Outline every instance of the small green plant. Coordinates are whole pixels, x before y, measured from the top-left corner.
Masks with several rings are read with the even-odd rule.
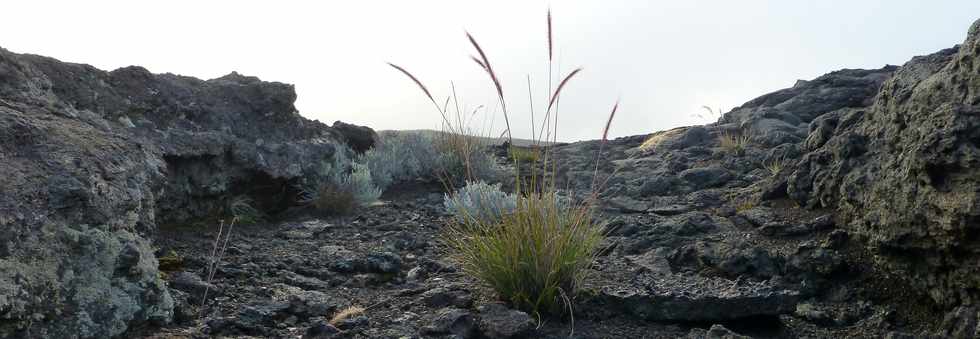
[[[724,152],[739,156],[743,155],[750,142],[750,137],[745,134],[728,132],[724,132],[719,135],[719,146]]]
[[[785,167],[787,162],[785,158],[780,156],[781,157],[776,157],[770,160],[763,163],[763,168],[767,170],[771,176],[775,176],[779,174]]]
[[[520,164],[527,164],[537,162],[540,156],[539,150],[535,148],[524,148],[511,146],[508,150],[508,156],[511,160],[516,162]]]
[[[263,213],[257,209],[253,207],[254,201],[250,198],[246,196],[237,196],[230,201],[228,208],[228,213],[238,220],[241,225],[255,224],[263,221],[264,219]]]
[[[588,268],[594,261],[603,237],[603,227],[593,219],[590,210],[585,205],[574,208],[564,208],[558,195],[552,192],[530,194],[519,203],[513,213],[504,213],[497,221],[484,221],[474,218],[451,224],[446,239],[454,260],[460,263],[463,271],[488,285],[503,299],[515,307],[537,314],[562,312],[568,301],[579,288],[589,272]]]
[[[352,168],[351,173],[341,176],[338,184],[341,189],[350,193],[354,204],[358,207],[366,206],[378,200],[381,194],[381,189],[377,188],[373,183],[370,169],[365,165],[357,163],[352,163]]]
[[[513,213],[520,198],[515,195],[502,192],[500,184],[492,185],[480,181],[471,182],[451,195],[446,194],[444,198],[444,205],[447,211],[451,213],[462,223],[489,223],[501,219],[503,215]]]

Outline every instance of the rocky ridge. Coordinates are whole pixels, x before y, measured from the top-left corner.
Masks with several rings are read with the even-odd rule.
[[[980,94],[980,21],[976,22],[962,45],[880,70],[840,70],[749,101],[713,123],[612,140],[606,144],[599,172],[610,177],[600,213],[608,221],[606,246],[575,305],[575,319],[541,319],[496,303],[488,292],[447,262],[438,242],[445,217],[440,186],[404,186],[385,193],[383,204],[362,209],[349,216],[276,220],[236,229],[227,257],[211,285],[204,281],[206,257],[217,231],[215,225],[191,226],[230,197],[247,194],[266,212],[289,208],[283,194],[344,141],[360,151],[372,140],[370,131],[337,123],[333,128],[298,117],[291,105],[295,95],[288,86],[235,75],[207,81],[149,73],[135,67],[108,72],[40,57],[0,52],[0,157],[5,175],[0,178],[0,225],[10,229],[0,239],[0,336],[67,337],[140,336],[154,338],[192,337],[419,338],[622,337],[670,338],[821,337],[973,337],[978,333],[977,288],[978,165]],[[589,191],[599,141],[557,145],[563,179],[574,192]],[[329,316],[351,305],[365,306],[365,312],[331,323]],[[201,317],[201,290],[214,290],[213,303]],[[153,248],[168,261],[159,280]],[[737,150],[720,141],[729,136],[746,137]],[[265,132],[269,126],[287,126],[298,133]]]
[[[247,196],[268,212],[288,208],[291,187],[305,176],[315,175],[318,163],[329,160],[336,145],[348,139],[344,132],[301,117],[293,106],[296,95],[291,85],[272,83],[234,73],[208,81],[168,74],[153,74],[137,66],[106,72],[87,65],[65,63],[46,57],[17,54],[0,49],[0,174],[0,278],[0,337],[107,337],[122,334],[131,324],[170,322],[174,302],[163,281],[158,278],[157,261],[148,238],[159,225],[204,218],[221,211],[233,196]]]

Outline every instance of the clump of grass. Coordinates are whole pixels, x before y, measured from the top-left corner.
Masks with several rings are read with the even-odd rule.
[[[598,180],[599,161],[608,136],[610,125],[618,107],[616,103],[605,124],[597,156],[591,196],[576,204],[570,203],[558,194],[557,175],[559,171],[559,162],[553,150],[537,154],[542,166],[532,166],[531,178],[525,186],[521,171],[515,170],[516,193],[513,198],[515,207],[512,213],[501,213],[497,218],[465,218],[451,219],[447,228],[444,241],[451,258],[462,267],[463,271],[494,290],[499,298],[518,308],[535,314],[556,313],[571,309],[571,302],[588,273],[603,238],[602,223],[591,215],[605,181]],[[548,14],[549,88],[548,102],[540,123],[541,132],[531,136],[539,146],[541,141],[557,141],[558,107],[561,91],[583,69],[577,68],[568,73],[555,86],[551,83],[553,39],[552,35],[550,10]],[[488,76],[497,94],[506,129],[500,134],[513,144],[509,115],[502,85],[486,53],[471,34],[467,33],[466,37],[476,52],[471,58]],[[449,99],[441,106],[419,79],[400,66],[389,64],[411,79],[434,105],[447,126],[452,124],[447,114]],[[451,128],[448,135],[463,138],[466,134],[462,128]],[[461,153],[469,152],[471,144],[451,145]],[[452,96],[457,107],[456,127],[462,126],[454,89]],[[532,104],[531,131],[536,129]],[[475,210],[466,212],[475,216]]]
[[[753,201],[746,199],[740,201],[736,203],[735,209],[737,213],[742,213],[747,211],[755,207],[756,207],[756,205]]]
[[[767,170],[767,171],[771,176],[775,176],[779,174],[785,167],[787,162],[784,157],[776,157],[772,159],[763,163],[763,168]]]
[[[724,132],[719,135],[719,146],[724,152],[740,156],[744,154],[750,142],[750,138],[748,135],[740,133]]]
[[[353,305],[343,309],[338,312],[329,320],[329,324],[336,327],[348,319],[361,315],[367,310],[359,306]]]
[[[687,127],[680,127],[664,131],[656,132],[652,134],[643,142],[639,148],[642,150],[647,150],[655,148],[659,145],[664,141],[675,137],[679,135],[687,129]]]
[[[539,150],[536,148],[524,148],[511,146],[508,150],[508,156],[511,160],[516,162],[520,164],[527,164],[536,162],[540,157]]]
[[[251,224],[255,224],[263,221],[264,219],[263,213],[254,207],[253,208],[254,201],[250,198],[246,196],[237,196],[231,200],[228,207],[228,213],[238,220],[240,224],[246,225]]]
[[[563,300],[578,290],[596,256],[603,234],[601,225],[594,220],[587,206],[568,209],[562,208],[558,195],[553,192],[531,194],[523,199],[512,214],[504,214],[500,220],[493,222],[482,222],[476,219],[450,225],[446,242],[452,250],[452,258],[462,265],[463,272],[480,280],[490,287],[503,299],[515,307],[537,314],[562,312]]]

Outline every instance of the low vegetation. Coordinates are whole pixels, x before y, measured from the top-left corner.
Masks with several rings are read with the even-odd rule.
[[[524,164],[533,163],[537,161],[540,157],[540,153],[539,149],[535,148],[524,148],[511,146],[508,150],[508,156],[511,160],[520,164]]]
[[[258,223],[263,221],[264,219],[263,213],[254,207],[254,201],[247,196],[238,196],[230,200],[228,207],[228,214],[235,218],[241,224],[245,225]]]
[[[787,161],[784,157],[776,157],[772,159],[763,163],[763,168],[772,176],[776,176],[785,168]]]
[[[719,135],[719,146],[724,152],[738,156],[743,155],[750,142],[750,138],[749,135],[742,133],[724,132]]]
[[[553,151],[529,154],[511,149],[510,156],[519,161],[540,161],[540,166],[531,167],[530,180],[524,180],[520,171],[514,172],[515,194],[501,192],[498,186],[471,180],[478,175],[478,164],[467,156],[481,152],[484,145],[464,141],[469,135],[454,88],[444,104],[440,105],[426,86],[410,72],[397,65],[389,64],[413,81],[434,106],[443,119],[450,150],[459,156],[470,183],[455,194],[446,198],[446,206],[456,217],[449,222],[444,239],[450,257],[462,267],[463,271],[492,289],[500,299],[515,307],[537,315],[561,313],[572,309],[572,301],[588,273],[603,238],[602,223],[592,215],[593,207],[603,184],[595,178],[591,195],[574,204],[559,194],[557,187],[558,162]],[[533,136],[537,147],[542,142],[557,141],[557,132],[553,128],[558,125],[557,105],[561,90],[583,69],[579,68],[568,72],[557,84],[549,82],[548,107],[535,123],[533,106],[531,110],[532,132],[540,127],[541,131]],[[490,78],[502,111],[506,130],[502,134],[512,143],[510,119],[502,85],[486,53],[473,36],[467,33],[467,37],[476,54],[471,58]],[[597,156],[595,176],[598,172],[598,160],[607,139],[609,127],[615,115],[617,104],[606,122]],[[553,71],[552,53],[551,16],[548,12],[548,73]],[[452,111],[446,109],[455,105],[455,118]],[[452,98],[454,105],[448,105]]]
[[[343,309],[339,311],[330,319],[328,323],[334,326],[338,326],[345,321],[352,318],[362,315],[367,310],[364,308],[356,305],[352,305]]]
[[[480,181],[469,183],[451,195],[445,194],[444,203],[447,210],[455,216],[460,223],[467,224],[489,224],[501,219],[504,215],[511,214],[516,210],[519,199],[516,195],[503,192],[499,183],[493,185]]]
[[[499,219],[487,221],[476,218],[468,218],[450,225],[446,241],[452,251],[452,258],[461,264],[464,272],[478,279],[490,287],[503,299],[515,307],[537,314],[546,313],[557,313],[571,306],[570,301],[587,275],[603,238],[602,228],[593,218],[588,207],[563,208],[559,197],[554,191],[531,194],[523,198],[512,213],[503,213]]]

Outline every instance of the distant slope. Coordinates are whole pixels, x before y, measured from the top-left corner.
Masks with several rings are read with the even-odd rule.
[[[563,142],[554,143],[552,142],[543,142],[545,141],[538,142],[528,139],[513,138],[513,145],[525,147],[535,145],[544,145],[563,144]],[[382,134],[389,133],[422,133],[429,134],[434,136],[444,132],[435,130],[425,129],[419,130],[385,130],[378,132]],[[479,136],[473,136],[485,140],[488,144],[497,145],[503,144],[506,138],[502,138]]]

